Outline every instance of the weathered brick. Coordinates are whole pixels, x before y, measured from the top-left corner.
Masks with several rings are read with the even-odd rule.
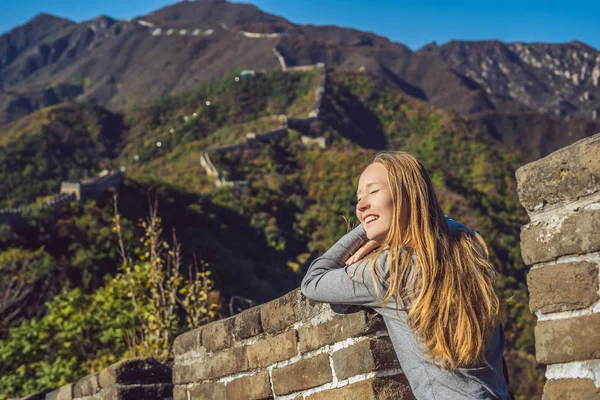
[[[305,400],[375,400],[375,394],[372,385],[372,378],[367,381],[362,381],[336,389],[325,390],[308,396]]]
[[[281,297],[260,306],[260,314],[263,331],[269,333],[275,333],[285,330],[298,320],[298,313],[300,309],[301,301],[299,289],[288,293]]]
[[[286,360],[298,354],[297,347],[297,334],[295,330],[291,330],[286,332],[265,340],[260,341],[252,345],[248,346],[248,354],[249,366],[252,370],[254,368],[265,367],[280,361]]]
[[[45,395],[46,400],[73,400],[73,384],[69,383],[69,384],[63,386],[50,392]]]
[[[556,151],[541,159],[518,168],[516,174],[518,195],[522,205],[529,211],[539,210],[546,206],[574,200],[599,190],[600,175],[600,133],[590,137]]]
[[[100,391],[100,387],[98,379],[98,373],[84,377],[73,384],[73,395],[76,399],[78,397],[91,396]]]
[[[209,366],[208,362],[204,362],[200,361],[190,364],[183,364],[175,363],[173,370],[173,383],[177,385],[200,382],[208,377],[209,373]]]
[[[600,314],[593,314],[572,318],[555,320],[539,321],[535,329],[536,349],[536,357],[538,362],[546,364],[567,362],[571,361],[595,359],[600,358]]]
[[[191,351],[198,350],[202,345],[202,328],[198,328],[187,332],[179,336],[174,340],[173,347],[173,352],[175,356],[181,355]]]
[[[235,317],[231,317],[226,319],[221,320],[205,325],[202,329],[202,344],[208,351],[216,351],[230,347],[233,342],[233,326]]]
[[[154,384],[146,384],[118,385],[107,390],[108,391],[92,397],[89,400],[126,400],[133,399],[156,400],[162,400],[172,398],[173,394],[173,385],[169,383],[158,383]]]
[[[174,390],[173,400],[218,400],[227,399],[224,384],[216,382],[209,382],[197,385],[190,388],[176,386]],[[189,398],[187,397],[189,392]]]
[[[376,331],[384,328],[384,323],[382,319],[379,315],[362,311],[349,314],[342,314],[334,316],[331,320],[315,326],[303,326],[298,329],[300,346],[300,351],[303,353],[314,350],[328,344],[334,343],[350,337],[356,336]]]
[[[184,386],[174,386],[173,391],[173,400],[188,400],[187,395],[187,388]]]
[[[181,363],[176,362],[173,369],[173,383],[177,385],[192,383],[196,383],[203,380],[221,377],[235,373],[247,371],[249,369],[248,364],[247,347],[237,347],[207,355],[192,362]]]
[[[271,388],[268,371],[263,371],[253,375],[240,378],[237,379],[228,383],[225,389],[228,400],[259,400],[272,398]]]
[[[558,380],[548,380],[545,385],[542,400],[600,400],[600,388],[596,387],[591,379],[562,379]]]
[[[316,393],[306,397],[306,400],[413,400],[414,396],[404,375],[397,375],[397,376],[373,378],[361,381],[338,389],[328,390]]]
[[[153,358],[140,357],[120,361],[100,371],[98,378],[99,384],[102,389],[113,385],[117,383],[122,384],[163,383],[171,383],[172,371],[170,367]]]
[[[247,347],[238,347],[214,354],[210,359],[209,363],[208,378],[211,379],[246,371],[249,369],[247,353]]]
[[[260,317],[260,306],[258,306],[253,308],[246,310],[235,316],[233,331],[234,336],[239,339],[244,339],[250,337],[255,336],[263,332]]]
[[[564,263],[533,269],[527,274],[527,282],[530,295],[530,307],[532,312],[539,311],[546,313],[579,309],[587,307],[598,300],[598,265],[588,262],[576,262]]]
[[[69,383],[56,389],[46,394],[46,400],[73,400],[73,383]]]
[[[600,229],[596,229],[600,224],[600,210],[583,208],[576,213],[569,213],[562,216],[557,215],[550,220],[540,220],[524,226],[521,231],[521,249],[524,262],[528,265],[553,260],[560,256],[574,254],[582,254],[600,250]]]
[[[386,369],[399,367],[399,363],[391,341],[387,338],[369,339],[361,341],[346,348],[337,351],[332,355],[335,373],[338,379],[345,379],[359,374]]]
[[[281,368],[277,368],[272,371],[273,388],[276,395],[282,395],[291,393],[295,391],[312,388],[332,381],[332,375],[329,358],[328,354],[320,354],[320,355],[299,361],[295,363]]]
[[[297,320],[308,320],[318,315],[336,310],[335,312],[343,313],[350,308],[355,307],[350,305],[337,305],[315,301],[307,298],[299,290],[298,295],[300,299],[300,305],[297,311]]]

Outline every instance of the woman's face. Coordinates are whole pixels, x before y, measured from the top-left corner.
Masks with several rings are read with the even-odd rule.
[[[365,229],[367,237],[372,240],[382,243],[386,237],[392,222],[393,209],[391,193],[388,183],[386,169],[382,164],[377,162],[368,166],[360,176],[358,185],[356,215]]]

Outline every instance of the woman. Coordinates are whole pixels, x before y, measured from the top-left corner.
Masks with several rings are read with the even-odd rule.
[[[510,399],[503,371],[504,334],[499,319],[499,301],[494,289],[495,270],[488,260],[487,247],[478,233],[445,217],[436,197],[431,180],[422,164],[408,153],[387,151],[377,154],[361,174],[358,185],[356,214],[361,224],[343,237],[323,255],[312,262],[301,286],[303,294],[308,298],[322,302],[370,306],[382,315],[403,371],[417,399]]]

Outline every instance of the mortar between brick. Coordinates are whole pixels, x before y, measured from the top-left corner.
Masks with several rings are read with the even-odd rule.
[[[585,261],[596,264],[600,267],[600,252],[593,252],[579,255],[568,255],[559,257],[555,260],[539,263],[534,265],[529,269],[532,270],[562,264]]]
[[[547,380],[554,379],[591,379],[594,383],[595,387],[600,388],[600,360],[591,360],[587,361],[581,361],[547,365],[546,376]]]
[[[600,191],[597,191],[591,194],[573,201],[567,201],[552,205],[539,211],[534,211],[528,212],[532,224],[533,223],[542,220],[549,220],[553,215],[567,213],[573,213],[578,211],[579,209],[584,208],[588,209],[593,206],[594,203],[600,203]]]
[[[274,395],[274,400],[293,400],[300,396],[304,398],[315,393],[333,389],[337,389],[345,386],[376,377],[384,377],[404,374],[401,369],[391,369],[377,372],[373,372],[357,375],[343,380],[339,380],[335,385],[331,382],[317,387],[281,396]]]
[[[582,316],[596,314],[600,313],[600,300],[585,309],[581,310],[566,311],[562,312],[557,312],[545,314],[538,311],[535,312],[538,321],[558,320],[563,319],[573,318]]]

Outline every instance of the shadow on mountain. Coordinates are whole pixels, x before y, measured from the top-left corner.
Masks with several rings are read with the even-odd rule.
[[[329,90],[335,93],[328,93],[323,104],[322,118],[326,125],[332,126],[342,136],[350,140],[363,148],[380,150],[386,148],[386,140],[382,125],[377,115],[367,108],[361,99],[350,92],[346,87],[339,85],[332,86]]]
[[[474,129],[499,141],[509,150],[522,152],[530,161],[540,158],[556,150],[596,133],[600,132],[600,122],[586,120],[582,118],[575,118],[568,120],[555,118],[539,113],[533,112],[514,114],[505,114],[494,112],[484,112],[469,118]]]
[[[420,88],[411,84],[400,78],[392,71],[384,65],[380,65],[380,69],[384,76],[392,82],[402,91],[406,94],[410,96],[424,101],[428,100],[426,93]]]
[[[269,246],[260,230],[253,227],[247,218],[229,208],[217,205],[210,198],[180,191],[160,182],[145,182],[129,181],[120,191],[118,206],[123,216],[134,222],[147,217],[149,209],[149,197],[154,201],[154,196],[158,192],[158,214],[162,220],[163,235],[170,243],[174,228],[184,256],[183,271],[187,276],[187,268],[193,261],[193,255],[208,263],[216,285],[226,300],[235,295],[250,299],[258,304],[280,296],[299,286],[301,277],[288,267],[285,254],[275,251]]]

